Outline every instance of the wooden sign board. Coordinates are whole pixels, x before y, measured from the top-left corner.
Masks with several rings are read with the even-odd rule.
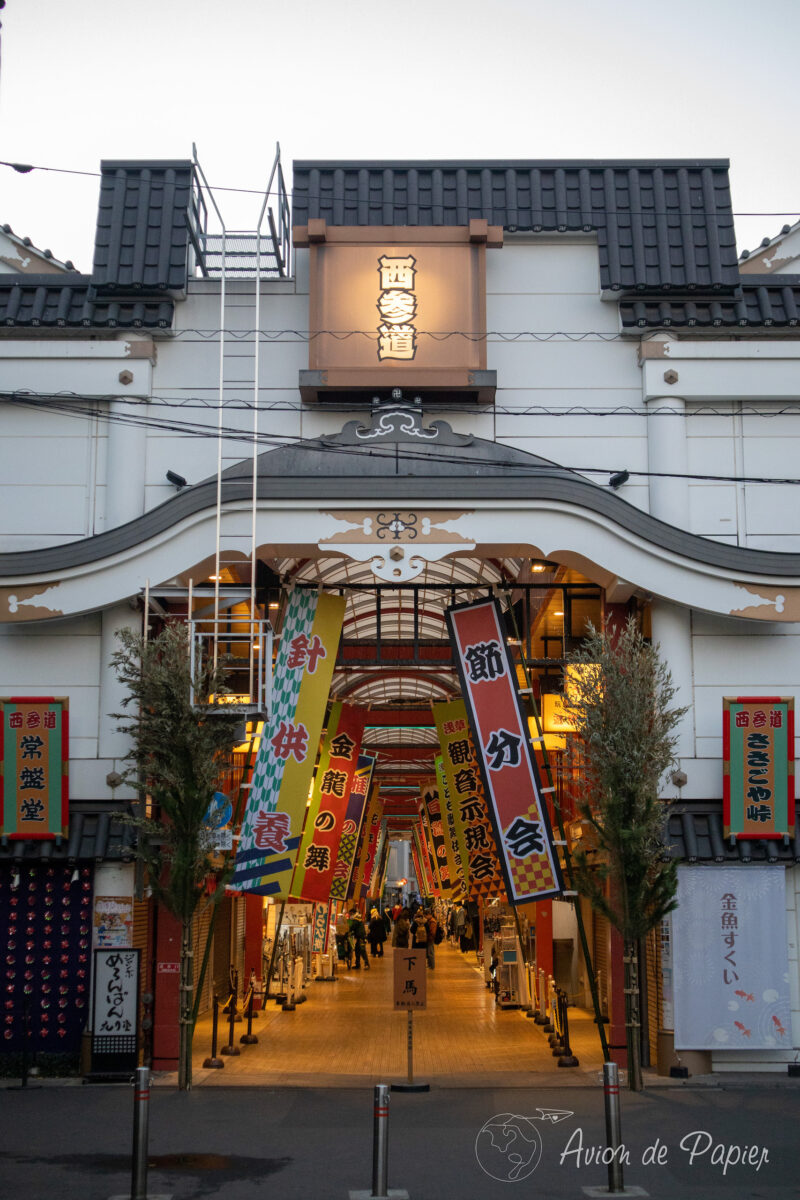
[[[426,950],[422,949],[395,947],[394,952],[394,1009],[426,1009],[427,977]]]

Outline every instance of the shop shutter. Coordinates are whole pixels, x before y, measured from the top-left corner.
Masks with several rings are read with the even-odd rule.
[[[247,981],[244,976],[245,946],[246,900],[244,896],[234,897],[233,918],[233,937],[232,960],[239,974],[239,999],[240,1003],[247,989]]]
[[[212,909],[209,904],[195,918],[193,924],[193,980],[195,991],[198,986],[203,958],[205,952]],[[212,966],[212,959],[210,956],[200,995],[199,1015],[210,1009],[213,991]]]
[[[608,1010],[609,987],[610,981],[608,972],[610,959],[609,955],[610,945],[609,923],[606,917],[594,911],[593,916],[593,931],[592,958],[595,975],[599,983],[601,1012],[605,1015],[609,1015]]]
[[[646,982],[648,1003],[647,1007],[648,1025],[647,1034],[649,1041],[651,1063],[657,1063],[657,1032],[662,1026],[663,1014],[662,1010],[663,1002],[661,983],[661,951],[658,930],[651,930],[646,939]]]
[[[227,894],[219,904],[215,921],[212,956],[213,970],[213,987],[222,1004],[226,1002],[230,993],[230,989],[231,941],[232,898]]]

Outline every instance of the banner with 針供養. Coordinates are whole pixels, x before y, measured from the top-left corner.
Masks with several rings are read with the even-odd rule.
[[[361,754],[358,758],[347,806],[339,844],[337,851],[330,891],[331,898],[336,901],[345,901],[348,895],[362,828],[376,760],[374,756]]]
[[[508,655],[499,605],[495,598],[448,608],[446,616],[478,757],[510,902],[517,904],[558,895],[563,889],[557,857],[553,849],[548,813],[542,798],[537,769],[529,740],[527,720],[519,702],[516,673]]]
[[[48,840],[68,836],[68,778],[68,699],[49,697],[0,697],[0,803],[1,807],[0,832],[10,839]]]
[[[724,835],[744,839],[775,839],[795,833],[794,697],[725,697],[723,701],[723,801]]]
[[[273,677],[273,703],[269,724],[265,724],[253,773],[247,809],[243,821],[231,887],[283,899],[288,897],[338,647],[346,602],[345,597],[298,588],[289,597]]]
[[[337,702],[332,705],[296,864],[291,889],[292,896],[309,900],[327,900],[330,896],[337,853],[359,753],[366,714],[365,710]]]
[[[446,790],[452,803],[459,848],[465,863],[469,896],[474,900],[504,896],[505,888],[477,757],[470,730],[464,700],[456,700],[448,703],[431,705],[441,748]]]

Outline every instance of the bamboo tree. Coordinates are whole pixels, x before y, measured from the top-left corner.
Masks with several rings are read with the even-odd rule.
[[[581,649],[568,658],[585,669],[571,673],[564,706],[576,736],[570,739],[569,760],[581,815],[592,829],[587,848],[574,852],[576,887],[619,932],[623,941],[625,1010],[630,1090],[641,1091],[638,949],[641,941],[676,905],[677,867],[665,854],[666,804],[658,797],[663,776],[675,760],[676,727],[687,710],[673,706],[676,690],[669,671],[631,616],[621,631],[609,624],[602,632],[591,626]]]
[[[179,1004],[179,1089],[191,1088],[191,1049],[193,1022],[193,962],[192,929],[194,917],[208,901],[204,882],[213,869],[209,858],[210,840],[206,815],[221,773],[230,758],[236,739],[234,720],[207,699],[224,692],[225,664],[208,662],[198,665],[192,678],[186,625],[175,622],[147,641],[128,629],[118,634],[120,644],[111,662],[128,695],[121,702],[126,711],[114,715],[120,722],[119,729],[131,738],[126,779],[140,794],[151,798],[151,813],[124,817],[139,833],[137,854],[143,862],[153,897],[181,924]]]

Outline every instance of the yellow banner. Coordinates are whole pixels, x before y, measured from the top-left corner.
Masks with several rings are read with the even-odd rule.
[[[285,616],[274,676],[271,719],[262,736],[248,809],[243,822],[232,887],[284,899],[288,898],[335,663],[346,602],[346,598],[326,593],[319,595],[298,589],[292,594]]]

